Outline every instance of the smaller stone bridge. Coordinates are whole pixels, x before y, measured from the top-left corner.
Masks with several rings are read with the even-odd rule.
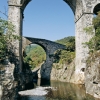
[[[42,79],[46,79],[49,80],[50,78],[50,76],[51,72],[54,59],[54,54],[56,50],[60,49],[67,50],[66,46],[52,41],[44,39],[34,38],[27,37],[23,38],[23,47],[25,48],[27,45],[32,44],[38,44],[39,45],[45,50],[46,54],[46,61],[42,64],[40,74],[41,72],[41,77]]]

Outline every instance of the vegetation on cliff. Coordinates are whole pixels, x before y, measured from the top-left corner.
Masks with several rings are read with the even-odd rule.
[[[89,47],[90,50],[89,53],[89,56],[87,60],[87,66],[90,66],[91,64],[91,62],[95,62],[96,59],[100,57],[100,12],[99,10],[97,17],[96,15],[93,19],[93,26],[91,27],[89,27],[85,29],[87,32],[87,33],[91,33],[95,35],[90,39],[90,41],[85,44]]]
[[[59,57],[59,63],[61,64],[65,63],[66,64],[70,64],[73,60],[75,56],[75,37],[73,36],[69,36],[71,37],[67,37],[63,39],[55,41],[58,43],[66,45],[67,49],[68,50],[57,50],[56,52]]]
[[[94,52],[95,51],[100,50],[100,12],[98,12],[98,15],[93,18],[93,24],[92,22],[93,26],[85,28],[85,31],[90,34],[94,34],[94,35],[90,40],[90,41],[85,43],[87,46],[88,44],[88,46],[90,50],[90,52]],[[95,29],[95,30],[94,31],[94,29]]]
[[[67,51],[74,52],[75,50],[75,37],[73,36],[68,36],[70,37],[66,37],[62,39],[56,41],[56,42],[61,44],[66,45],[67,49]]]

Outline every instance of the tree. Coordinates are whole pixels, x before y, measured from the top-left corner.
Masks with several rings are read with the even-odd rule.
[[[10,56],[9,53],[10,52],[12,48],[12,43],[11,45],[12,41],[20,39],[19,38],[19,36],[15,35],[13,35],[14,29],[14,27],[11,22],[8,21],[1,18],[0,19],[0,62],[1,62],[5,59],[7,59],[5,58]]]
[[[96,50],[100,50],[100,11],[99,11],[97,16],[93,18],[95,19],[93,19],[93,23],[95,30],[95,48]]]
[[[67,51],[71,51],[74,52],[75,50],[75,37],[73,36],[68,36],[70,37],[66,37],[62,39],[56,41],[56,42],[61,44],[66,45],[67,49]]]

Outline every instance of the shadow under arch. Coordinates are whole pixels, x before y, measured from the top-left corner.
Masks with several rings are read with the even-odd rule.
[[[93,13],[97,15],[100,10],[100,3],[99,3],[94,7],[93,12]]]

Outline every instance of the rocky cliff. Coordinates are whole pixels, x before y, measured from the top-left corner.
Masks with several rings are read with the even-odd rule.
[[[68,82],[74,83],[75,79],[74,77],[75,69],[75,61],[73,60],[74,61],[70,64],[64,64],[54,63],[52,68],[51,75],[51,80],[58,80]]]
[[[0,66],[0,100],[16,100],[17,96],[17,95],[18,89],[17,91],[18,82],[14,80],[13,71],[14,73],[14,65],[9,63],[1,65]]]
[[[19,73],[19,70],[16,74],[15,71],[15,65],[10,63],[8,60],[6,61],[2,64],[0,64],[0,100],[18,100],[18,91],[23,90],[24,90],[29,87],[26,86],[31,86],[27,84],[30,84],[33,80],[33,74],[29,67],[24,64],[22,73]]]
[[[100,98],[100,51],[93,53],[91,53],[87,61],[87,66],[85,72],[85,82],[86,92],[92,95],[97,98]]]
[[[84,77],[85,75],[84,79],[85,77],[85,82],[82,83],[85,84],[86,92],[87,93],[94,96],[94,97],[99,98],[100,98],[100,51],[90,54],[90,56],[88,58],[86,64],[87,62],[87,66],[86,69],[81,70],[84,71]],[[51,79],[53,80],[57,80],[73,83],[75,83],[76,77],[74,77],[75,71],[75,66],[74,59],[72,63],[68,65],[66,64],[58,64],[60,63],[53,64],[53,66],[51,74]]]

